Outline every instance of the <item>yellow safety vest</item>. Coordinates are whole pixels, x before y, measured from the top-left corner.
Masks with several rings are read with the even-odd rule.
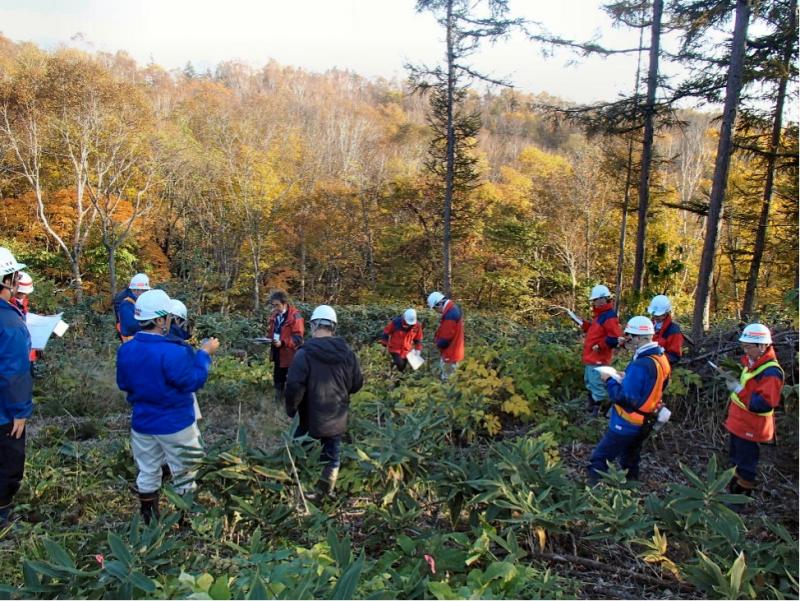
[[[740,378],[740,385],[744,388],[749,380],[757,376],[769,367],[777,367],[783,375],[784,372],[778,362],[773,360],[765,363],[760,366],[753,371],[750,371],[746,366],[742,371]],[[748,408],[740,398],[737,392],[731,392],[730,399],[734,404],[744,410],[757,415],[766,417],[773,415],[774,411],[762,412],[761,413],[750,411]]]

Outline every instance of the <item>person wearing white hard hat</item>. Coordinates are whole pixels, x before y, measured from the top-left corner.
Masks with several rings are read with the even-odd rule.
[[[586,405],[586,410],[596,416],[600,411],[601,406],[608,401],[608,394],[605,386],[599,377],[599,373],[595,368],[599,366],[609,366],[613,358],[613,350],[619,347],[624,341],[617,314],[611,301],[612,295],[609,289],[604,285],[595,285],[588,296],[592,307],[593,316],[591,320],[581,319],[579,325],[585,334],[582,358],[584,366],[584,381],[588,394]]]
[[[144,292],[151,289],[150,281],[147,275],[142,273],[138,273],[132,277],[127,288],[118,293],[113,299],[113,303],[116,320],[116,328],[120,339],[123,343],[129,341],[139,329],[139,325],[134,315],[134,309],[137,298]]]
[[[132,451],[138,470],[136,483],[143,519],[148,523],[159,516],[159,499],[162,480],[162,465],[168,464],[178,493],[182,494],[195,488],[194,470],[190,459],[186,457],[186,449],[203,450],[196,425],[193,393],[203,387],[209,375],[212,355],[218,350],[219,342],[215,337],[205,341],[196,353],[184,343],[169,336],[170,314],[174,305],[163,290],[150,290],[142,293],[135,302],[135,316],[141,327],[132,340],[120,346],[117,352],[117,383],[132,407],[131,430]]]
[[[31,349],[30,335],[21,312],[13,301],[16,293],[20,271],[26,266],[18,262],[8,249],[0,247],[0,530],[9,523],[14,496],[20,487],[24,472],[25,459],[26,423],[33,411],[32,394],[33,384],[29,356]]]
[[[784,373],[777,360],[769,327],[759,323],[746,325],[739,339],[744,353],[742,360],[743,367],[739,380],[728,378],[727,385],[730,391],[730,400],[725,427],[730,434],[730,458],[737,471],[729,486],[729,492],[750,495],[756,489],[759,457],[759,444],[771,441],[775,434],[774,409],[779,405],[784,381]]]
[[[31,276],[26,272],[22,271],[19,272],[17,290],[14,300],[21,312],[26,316],[29,311],[29,296],[34,290],[33,281]]]
[[[31,276],[27,272],[21,271],[18,276],[18,280],[17,291],[13,301],[22,313],[25,318],[30,310],[30,295],[34,290],[33,281]],[[33,370],[35,362],[39,360],[42,355],[42,351],[37,349],[32,349],[29,356]]]
[[[648,306],[648,312],[651,316],[656,333],[654,339],[664,350],[669,361],[673,365],[679,361],[682,355],[682,349],[684,338],[679,325],[672,320],[672,304],[669,298],[664,295],[655,295]]]
[[[274,399],[277,404],[283,403],[288,371],[298,349],[303,345],[305,329],[304,319],[301,312],[290,304],[288,294],[283,290],[275,290],[270,296],[269,302],[273,308],[269,320],[267,335],[271,341],[271,359],[274,365],[273,374]]]
[[[463,360],[465,347],[464,320],[461,308],[439,291],[434,291],[427,297],[427,303],[429,307],[441,315],[440,323],[434,335],[434,342],[440,353],[441,378],[446,381],[454,372],[459,362]]]
[[[608,430],[592,454],[588,468],[589,483],[598,483],[601,473],[606,472],[608,461],[618,461],[621,468],[627,471],[628,480],[638,479],[642,444],[652,430],[658,413],[662,406],[662,396],[670,378],[671,368],[662,348],[653,340],[655,332],[653,324],[646,316],[635,316],[625,326],[625,347],[634,352],[633,358],[619,378],[612,377],[608,370],[600,370],[600,376],[606,386],[609,397],[613,403]]]
[[[408,363],[407,357],[412,350],[418,353],[422,351],[423,335],[423,328],[417,317],[417,313],[413,308],[409,308],[402,315],[394,317],[384,329],[379,341],[382,345],[386,346],[394,365],[400,372],[404,371]]]
[[[294,437],[310,436],[320,441],[322,445],[320,460],[325,463],[315,491],[306,497],[314,501],[333,496],[340,466],[342,438],[347,429],[350,395],[360,390],[363,384],[363,377],[357,357],[343,338],[336,336],[337,318],[335,310],[327,305],[320,305],[314,309],[310,319],[312,338],[298,350],[289,369],[285,394],[286,413],[291,417],[298,415],[299,421]]]

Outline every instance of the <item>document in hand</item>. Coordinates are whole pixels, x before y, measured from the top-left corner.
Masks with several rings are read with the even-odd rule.
[[[55,334],[60,337],[65,333],[69,325],[61,319],[63,313],[49,316],[44,316],[32,313],[26,314],[26,325],[29,331],[31,338],[31,345],[33,349],[40,350],[44,349],[52,334]]]
[[[622,379],[620,374],[617,370],[612,367],[608,366],[598,366],[594,368],[600,373],[607,375],[615,380],[616,382],[621,383]]]
[[[409,364],[413,370],[417,370],[424,362],[424,360],[417,350],[413,350],[407,354],[407,360]]]

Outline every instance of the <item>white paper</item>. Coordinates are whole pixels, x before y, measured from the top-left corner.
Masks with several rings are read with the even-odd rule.
[[[70,325],[61,320],[56,325],[53,331],[54,334],[59,337],[63,337]]]
[[[32,313],[28,313],[26,317],[26,325],[30,333],[31,339],[31,345],[33,349],[40,350],[45,349],[46,345],[54,331],[58,327],[60,323],[64,323],[61,319],[63,312],[56,315],[46,316],[39,315]],[[66,329],[59,328],[63,333]]]
[[[420,354],[416,351],[411,351],[407,356],[407,360],[409,364],[413,370],[417,370],[424,362],[424,360]]]
[[[622,382],[622,378],[620,374],[617,370],[612,367],[608,366],[598,366],[593,368],[601,374],[609,376],[617,382],[620,383]]]

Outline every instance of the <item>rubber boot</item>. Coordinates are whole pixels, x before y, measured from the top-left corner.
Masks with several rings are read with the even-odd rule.
[[[277,389],[276,387],[275,391],[274,396],[275,403],[279,405],[280,406],[284,404],[284,393],[283,389]]]
[[[591,394],[589,394],[586,401],[585,408],[586,413],[593,414],[595,414],[595,402]]]
[[[172,474],[171,469],[168,464],[164,463],[161,467],[162,475],[162,483],[166,483],[167,482],[172,478]]]
[[[160,517],[159,502],[159,491],[155,491],[148,493],[139,493],[138,495],[141,507],[140,510],[143,520],[146,524],[150,524],[154,517],[157,521]]]
[[[316,482],[315,491],[311,492],[306,495],[306,499],[316,502],[322,501],[326,498],[334,498],[334,493],[337,479],[338,479],[339,468],[334,468],[326,466],[323,470],[320,479]]]

